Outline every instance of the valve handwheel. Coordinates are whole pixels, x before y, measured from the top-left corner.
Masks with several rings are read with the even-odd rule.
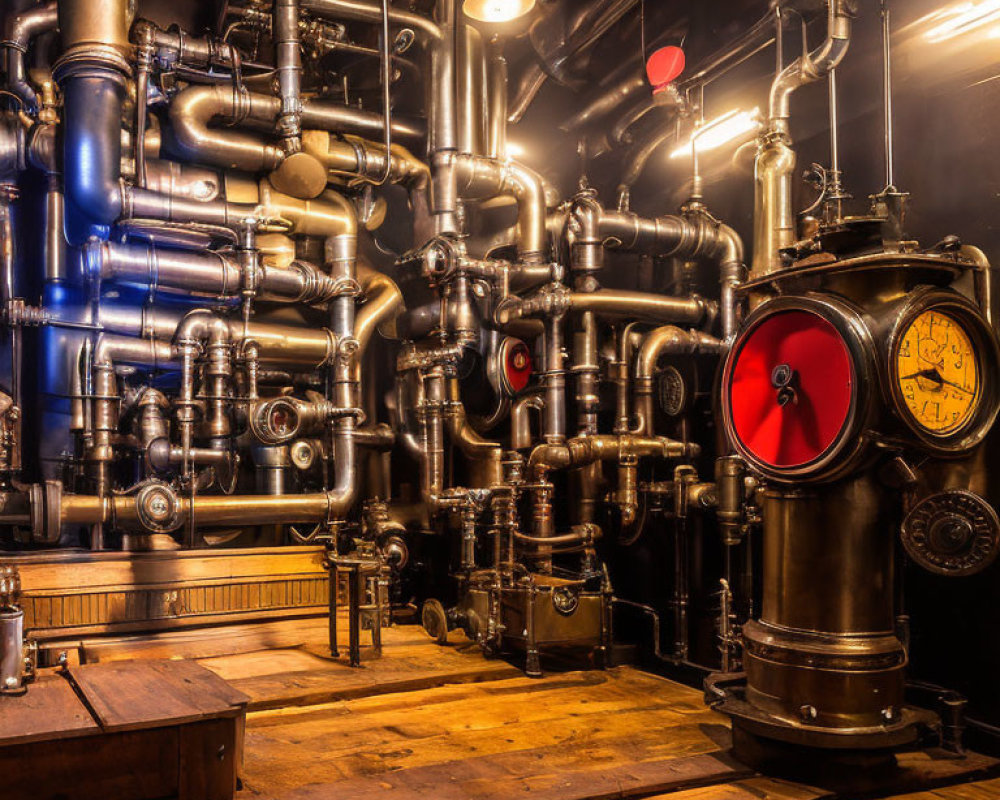
[[[736,360],[730,372],[729,399],[732,430],[742,446],[763,465],[783,469],[802,467],[818,460],[835,445],[845,428],[851,413],[856,380],[850,354],[843,337],[833,324],[816,313],[800,310],[786,310],[767,316],[747,333],[734,356]]]

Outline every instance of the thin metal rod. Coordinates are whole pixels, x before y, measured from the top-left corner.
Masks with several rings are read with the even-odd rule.
[[[392,63],[390,45],[390,31],[389,0],[382,0],[381,63],[381,75],[382,87],[384,142],[386,156],[383,174],[375,184],[380,186],[386,184],[391,174],[392,136],[391,113],[391,97]]]
[[[775,10],[775,47],[776,69],[775,74],[780,75],[784,67],[783,21],[781,5],[776,3]]]
[[[881,0],[882,41],[883,75],[885,146],[886,188],[894,187],[894,143],[892,93],[891,29],[891,18],[888,0]]]
[[[837,176],[840,172],[839,151],[839,137],[838,133],[839,121],[837,87],[837,69],[829,71],[828,80],[829,105],[830,145],[831,169]]]

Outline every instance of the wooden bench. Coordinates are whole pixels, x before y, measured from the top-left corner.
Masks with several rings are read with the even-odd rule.
[[[215,674],[193,661],[137,661],[77,666],[63,673],[42,675],[23,696],[0,696],[0,795],[4,800],[41,799],[106,800],[225,800],[234,797],[243,736],[247,698]]]

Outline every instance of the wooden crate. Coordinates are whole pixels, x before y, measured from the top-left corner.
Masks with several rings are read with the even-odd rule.
[[[235,794],[245,721],[246,698],[212,672],[191,661],[144,661],[78,666],[65,673],[43,675],[23,696],[0,696],[0,796],[6,800],[36,800],[72,798],[76,800],[230,800]]]

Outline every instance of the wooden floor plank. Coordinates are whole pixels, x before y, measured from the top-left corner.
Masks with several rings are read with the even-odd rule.
[[[1000,796],[1000,779],[963,784],[903,795],[894,796],[891,800],[997,800]]]
[[[755,777],[727,784],[656,795],[645,800],[833,800],[835,795],[825,790],[781,780],[759,777]]]
[[[379,694],[415,691],[445,684],[467,683],[504,678],[524,674],[515,666],[501,659],[486,660],[477,647],[455,634],[447,645],[435,645],[417,626],[397,626],[383,630],[383,658],[375,658],[370,649],[363,649],[362,667],[352,668],[347,664],[346,651],[336,660],[328,654],[325,623],[322,631],[308,630],[301,647],[203,659],[198,661],[250,697],[249,710],[259,710],[318,704]]]
[[[435,784],[435,769],[464,776],[465,789],[478,796],[477,784],[501,780],[511,793],[536,789],[544,798],[564,783],[568,798],[593,789],[595,797],[613,785],[639,787],[639,775],[649,782],[642,791],[718,782],[744,774],[723,758],[724,769],[716,758],[729,743],[725,719],[705,707],[697,691],[627,667],[603,672],[576,672],[536,679],[521,677],[463,686],[447,686],[419,691],[367,697],[309,708],[258,712],[248,717],[246,786],[256,795],[294,798],[301,787],[310,785],[316,796],[365,797],[387,781],[402,798],[416,787]],[[694,770],[691,764],[712,765],[710,772]],[[497,765],[505,765],[506,773],[493,772]],[[594,773],[586,778],[572,777],[581,772]],[[491,763],[485,777],[479,773]]]

